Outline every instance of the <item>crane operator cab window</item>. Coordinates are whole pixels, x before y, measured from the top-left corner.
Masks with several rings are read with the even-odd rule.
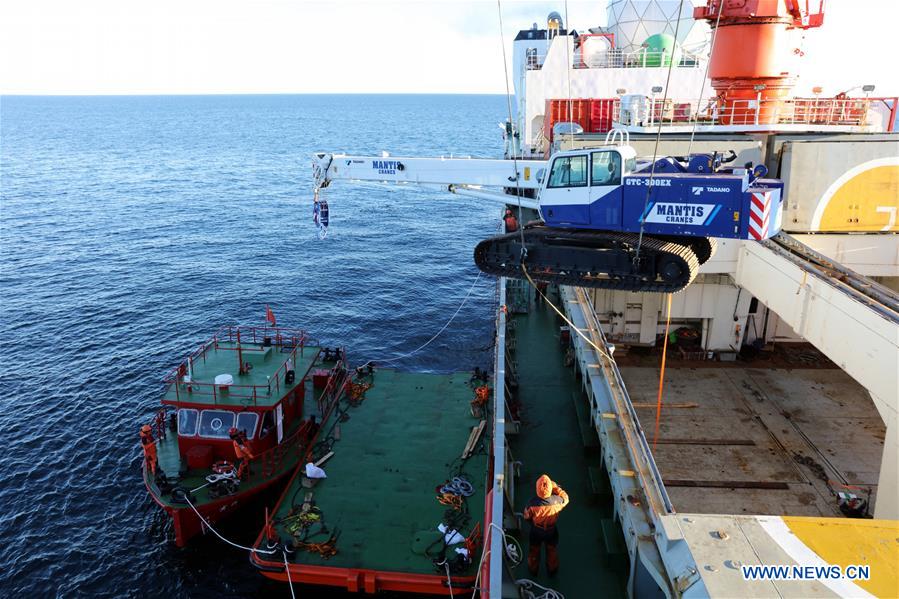
[[[548,188],[581,187],[587,187],[587,155],[558,157],[553,163],[548,184]]]
[[[621,185],[621,157],[619,153],[615,151],[610,150],[595,152],[592,155],[592,186]]]

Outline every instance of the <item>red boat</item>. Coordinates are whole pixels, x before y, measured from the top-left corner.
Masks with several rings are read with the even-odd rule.
[[[258,494],[292,474],[316,440],[318,428],[314,413],[324,415],[344,391],[347,376],[342,349],[324,349],[301,330],[265,326],[223,328],[165,377],[166,390],[154,422],[141,428],[141,439],[144,450],[144,481],[152,497],[173,519],[176,545],[183,546],[209,524],[222,520]]]

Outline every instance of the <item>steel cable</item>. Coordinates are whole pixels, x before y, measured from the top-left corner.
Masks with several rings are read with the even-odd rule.
[[[662,128],[662,117],[667,98],[674,62],[674,49],[676,49],[681,19],[681,13],[683,6],[684,0],[680,0],[678,7],[678,16],[675,29],[674,38],[674,44],[669,62],[669,66],[660,111],[654,148],[651,170],[642,212],[641,213],[640,227],[636,253],[634,260],[635,263],[639,260],[644,232],[646,210],[652,190],[655,173]],[[650,116],[654,115],[655,111],[655,99],[650,107]],[[664,51],[662,55],[664,58]]]

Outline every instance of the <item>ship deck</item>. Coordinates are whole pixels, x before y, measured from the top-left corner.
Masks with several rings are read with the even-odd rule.
[[[163,397],[163,403],[183,405],[192,404],[270,408],[296,385],[314,364],[321,350],[318,346],[306,346],[297,348],[293,368],[296,374],[294,384],[285,384],[285,363],[292,355],[293,347],[265,346],[261,343],[241,343],[241,358],[253,366],[246,374],[239,374],[237,343],[232,341],[219,341],[212,344],[193,361],[191,391],[187,392],[188,385],[180,384],[176,390],[175,384],[169,384]],[[229,373],[233,378],[233,384],[225,391],[214,383],[216,376]]]
[[[886,428],[866,390],[846,373],[818,357],[816,367],[782,368],[782,363],[771,366],[750,363],[710,364],[670,360],[665,372],[664,397],[658,439],[652,452],[674,506],[678,512],[721,514],[756,514],[802,516],[842,516],[834,493],[850,485],[850,491],[864,498],[870,488],[875,497]],[[641,360],[628,355],[617,362],[650,444],[654,428],[659,373],[658,356],[653,355]],[[815,350],[803,350],[806,362],[814,362]]]
[[[375,372],[372,386],[356,408],[341,404],[346,413],[324,425],[319,438],[334,437],[333,456],[322,466],[328,475],[311,489],[302,486],[302,467],[290,482],[272,516],[277,536],[286,543],[295,542],[291,516],[297,513],[309,492],[328,531],[336,534],[336,554],[328,558],[300,548],[289,556],[291,581],[347,587],[351,590],[412,590],[447,593],[445,572],[419,551],[441,534],[436,530],[448,508],[436,499],[435,489],[461,470],[475,488],[467,503],[470,519],[459,531],[466,536],[479,524],[483,529],[490,426],[485,427],[473,455],[463,463],[460,458],[473,427],[480,422],[470,414],[470,403],[474,395],[470,372],[446,375],[405,373],[386,369]],[[454,584],[472,585],[480,549],[468,569],[451,575]],[[328,533],[310,535],[305,541],[318,543],[328,540]],[[268,566],[281,566],[280,580],[286,580],[279,558]],[[319,524],[313,524],[309,532],[318,533]],[[455,556],[452,546],[446,551],[449,557]]]
[[[558,519],[560,571],[555,577],[548,576],[544,559],[538,576],[530,575],[525,559],[514,571],[515,579],[529,579],[560,592],[566,597],[586,597],[600,592],[605,597],[624,597],[627,572],[626,550],[618,524],[614,521],[608,477],[602,468],[598,440],[589,425],[589,409],[573,369],[565,364],[565,352],[560,341],[560,321],[547,305],[533,300],[533,292],[529,290],[530,312],[512,316],[514,347],[512,354],[518,378],[518,396],[520,432],[510,438],[512,458],[521,463],[514,491],[514,512],[521,513],[530,498],[535,495],[535,480],[542,474],[547,474],[569,494],[570,502]],[[519,537],[525,556],[528,550],[526,523]]]

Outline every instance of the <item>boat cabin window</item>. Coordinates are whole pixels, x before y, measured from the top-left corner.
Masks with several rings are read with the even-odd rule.
[[[601,151],[592,153],[592,186],[619,185],[621,182],[621,157],[619,153],[615,151]]]
[[[274,427],[275,423],[273,413],[272,411],[267,411],[263,413],[262,426],[260,432],[260,438],[265,437]]]
[[[233,412],[222,410],[202,410],[200,417],[199,436],[207,438],[218,438],[225,439],[229,438],[229,431],[234,425],[235,415]]]
[[[199,412],[195,409],[187,409],[183,408],[178,410],[178,415],[177,419],[178,427],[178,434],[181,436],[193,436],[197,434]]]
[[[557,158],[553,163],[548,184],[548,188],[579,187],[583,187],[587,185],[587,155],[581,155],[579,156],[569,156]]]
[[[236,423],[236,428],[244,432],[249,440],[254,437],[256,428],[258,421],[258,414],[251,412],[244,412],[237,415]]]

